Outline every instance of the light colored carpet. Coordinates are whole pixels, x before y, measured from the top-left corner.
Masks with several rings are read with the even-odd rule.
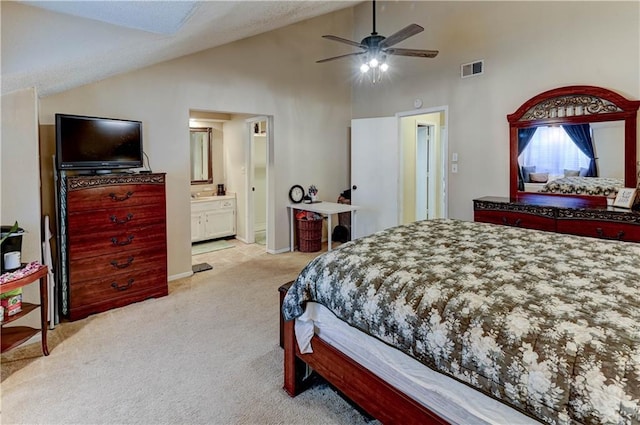
[[[192,244],[192,255],[197,255],[209,252],[211,252],[235,247],[234,245],[227,240],[221,239],[222,240],[217,240],[205,242],[200,242]]]
[[[36,343],[2,354],[2,423],[97,424],[363,424],[368,420],[325,384],[316,385],[295,398],[290,398],[282,389],[282,368],[283,352],[278,345],[278,286],[292,279],[315,254],[291,253],[272,255],[263,252],[264,248],[253,245],[253,252],[242,249],[220,251],[199,257],[213,265],[214,269],[171,283],[168,297],[149,300],[93,316],[77,322],[63,323],[50,333],[50,356],[43,358]]]

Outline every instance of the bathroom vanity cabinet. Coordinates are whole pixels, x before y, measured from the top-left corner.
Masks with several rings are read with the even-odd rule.
[[[236,234],[236,201],[234,195],[225,195],[223,196],[215,196],[197,197],[191,201],[191,241],[195,242],[224,237],[232,236]]]

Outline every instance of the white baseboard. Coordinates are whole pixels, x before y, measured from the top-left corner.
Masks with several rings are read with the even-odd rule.
[[[168,277],[168,281],[171,281],[180,279],[192,276],[194,274],[193,271],[189,271],[183,273],[172,275]]]
[[[283,253],[290,252],[290,247],[286,247],[278,250],[269,250],[268,248],[266,252],[272,254],[279,254]]]

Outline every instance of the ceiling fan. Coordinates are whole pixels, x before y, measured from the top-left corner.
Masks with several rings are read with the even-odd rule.
[[[363,73],[367,73],[371,69],[378,70],[384,72],[389,68],[386,62],[386,55],[410,56],[414,57],[431,58],[435,57],[439,52],[436,50],[428,50],[397,48],[391,47],[404,40],[423,31],[424,28],[416,24],[411,24],[393,34],[388,37],[384,37],[376,32],[376,10],[375,1],[372,1],[373,7],[373,30],[370,36],[365,37],[360,43],[336,36],[332,35],[324,35],[321,37],[331,40],[339,42],[363,49],[362,51],[345,54],[320,60],[316,63],[322,63],[352,56],[364,56],[364,60],[360,69]],[[377,80],[374,75],[374,82]]]

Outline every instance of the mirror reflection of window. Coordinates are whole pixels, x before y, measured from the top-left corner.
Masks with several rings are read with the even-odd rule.
[[[536,166],[535,171],[549,173],[549,175],[563,175],[566,170],[573,170],[588,169],[590,162],[590,158],[580,150],[561,126],[555,127],[538,127],[527,146],[519,157],[519,163],[523,166]]]
[[[211,128],[190,128],[190,145],[191,179],[192,183],[210,183],[213,181],[212,177],[211,154],[211,136],[212,132]]]

